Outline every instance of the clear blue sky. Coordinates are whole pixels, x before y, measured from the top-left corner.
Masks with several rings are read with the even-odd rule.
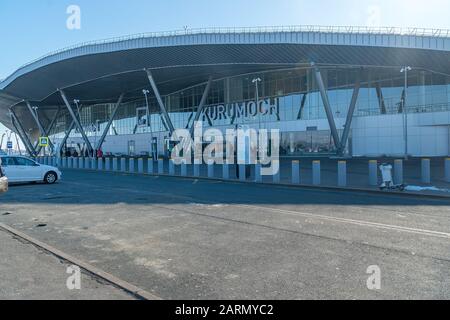
[[[0,0],[0,37],[2,45],[0,52],[0,79],[5,78],[21,65],[54,50],[86,41],[144,32],[182,29],[184,25],[191,28],[204,27],[295,25],[378,25],[385,26],[450,28],[449,14],[450,10],[450,1],[445,0],[269,0],[93,0]],[[67,30],[66,25],[67,15],[66,10],[69,5],[78,5],[81,10],[81,30]]]

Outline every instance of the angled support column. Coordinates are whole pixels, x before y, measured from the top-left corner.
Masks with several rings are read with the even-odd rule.
[[[213,123],[208,113],[206,112],[204,113],[206,118],[208,122],[208,124],[211,128],[213,125]]]
[[[58,107],[58,109],[50,123],[46,131],[49,135],[50,134],[54,127],[57,121],[59,116],[61,115],[62,109],[61,107]]]
[[[18,127],[15,120],[14,121],[14,117],[11,116],[11,121],[17,133],[23,142],[25,147],[26,148],[28,153],[31,157],[35,156],[35,152],[33,148],[26,142],[28,138],[24,136],[24,133],[21,133],[21,132]]]
[[[382,86],[378,83],[377,82],[376,89],[377,97],[379,102],[380,110],[381,114],[387,114],[387,111],[385,102],[381,87]]]
[[[209,79],[205,89],[196,113],[194,119],[193,123],[190,129],[190,134],[192,138],[193,136],[196,122],[198,122],[205,108],[204,108],[209,94],[212,82],[212,77],[209,77]]]
[[[31,113],[34,120],[37,125],[37,126],[42,137],[46,137],[48,136],[47,132],[44,128],[38,117],[37,110],[34,110],[30,103],[27,101],[26,100],[26,104],[29,111]],[[54,147],[50,140],[49,143],[49,145],[53,153],[54,150]],[[35,152],[38,154],[39,154],[42,148],[43,147],[39,147],[38,151]],[[36,145],[37,147],[39,144],[39,140]]]
[[[326,113],[329,124],[334,142],[336,149],[339,150],[340,146],[340,140],[339,136],[335,122],[333,112],[329,100],[325,86],[323,80],[320,70],[315,63],[311,63],[312,68],[313,67],[317,84],[320,92]]]
[[[84,131],[80,121],[78,117],[74,112],[63,90],[60,89],[59,91],[64,102],[71,116],[74,121],[76,126],[79,130],[85,142],[89,152],[92,152],[93,150],[92,146],[85,132]]]
[[[71,133],[75,127],[76,126],[75,121],[72,120],[72,122],[70,126],[69,127],[68,131],[66,132],[64,137],[59,147],[58,154],[60,154],[63,147],[66,143]],[[83,108],[83,106],[80,106],[80,112]]]
[[[361,71],[357,76],[356,82],[348,112],[345,126],[341,141],[341,145],[339,149],[339,154],[342,155],[347,145],[350,133],[355,110],[356,110],[356,105],[361,85]]]
[[[109,120],[105,129],[96,147],[96,150],[100,150],[101,149],[105,139],[114,120],[116,115],[119,108],[122,103],[124,96],[124,94],[121,94],[113,110]]]
[[[58,152],[58,154],[60,154],[63,147],[66,143],[72,131],[75,127],[75,122],[72,122],[72,123],[69,128],[69,129],[66,133],[62,141],[61,142]]]
[[[28,109],[32,115],[33,118],[38,127],[39,130],[42,136],[47,136],[47,134],[44,129],[38,117],[37,112],[36,112],[28,101],[26,101],[26,104]]]
[[[192,112],[189,117],[187,123],[186,128],[184,129],[189,129],[191,125],[190,126],[191,121],[194,116],[194,112]]]
[[[51,122],[47,128],[45,132],[47,134],[44,136],[48,136],[51,133],[61,112],[61,107],[59,107],[58,110],[53,118]],[[42,147],[39,146],[39,144],[38,142],[35,146],[36,151],[37,149],[36,153],[39,154],[42,148]],[[52,150],[55,151],[54,148],[53,144],[52,146]]]
[[[299,111],[297,118],[297,120],[299,120],[303,119],[303,113],[305,105],[306,105],[307,93],[303,93],[305,94],[303,95]]]
[[[165,122],[168,128],[171,135],[174,133],[175,129],[165,106],[155,82],[152,74],[151,71],[146,69],[147,76],[149,80],[151,86],[153,90],[159,105],[161,112],[162,113],[165,120]]]
[[[30,156],[36,156],[36,152],[34,149],[32,144],[29,139],[25,130],[20,122],[17,117],[13,109],[11,107],[10,110],[10,114],[13,125],[17,131],[17,132],[22,140]]]

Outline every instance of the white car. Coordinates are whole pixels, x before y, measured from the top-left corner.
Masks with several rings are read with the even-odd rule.
[[[1,160],[1,164],[3,171],[5,175],[8,179],[9,183],[28,182],[43,182],[47,184],[53,184],[62,179],[62,174],[58,168],[50,166],[40,164],[30,159],[25,157],[15,156],[0,156]]]

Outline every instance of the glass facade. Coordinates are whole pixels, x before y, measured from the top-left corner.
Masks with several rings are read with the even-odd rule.
[[[325,119],[326,113],[316,81],[313,68],[298,68],[243,75],[213,81],[202,118],[205,127],[226,128],[241,124],[252,125],[270,129],[276,122],[303,121]],[[398,68],[369,68],[328,66],[320,68],[331,106],[335,118],[346,118],[357,78],[360,74],[361,84],[355,116],[360,117],[403,113],[402,103],[404,95],[404,76]],[[409,113],[448,111],[450,104],[450,76],[418,69],[408,72],[407,108]],[[163,121],[155,98],[149,97],[149,115],[147,111],[147,103],[143,95],[142,99],[122,104],[107,135],[125,135],[167,132],[167,124]],[[312,126],[302,132],[294,132],[282,131],[282,148],[285,153],[327,153],[334,152],[330,131],[320,131]],[[190,128],[205,88],[204,84],[162,97],[175,128]],[[114,107],[112,103],[84,107],[80,112],[81,121],[88,136],[93,137],[101,136]],[[62,138],[72,121],[68,114],[60,117],[52,134],[54,138]],[[261,79],[256,92],[255,78]],[[74,131],[71,137],[80,137],[79,133]],[[257,93],[259,98],[257,107],[256,100]]]

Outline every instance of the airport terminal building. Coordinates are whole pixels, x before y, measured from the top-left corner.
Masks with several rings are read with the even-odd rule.
[[[104,154],[142,155],[152,153],[152,146],[157,146],[159,155],[163,153],[174,129],[191,129],[196,120],[203,121],[204,128],[216,128],[222,131],[242,125],[257,129],[280,129],[282,156],[401,156],[407,154],[412,156],[441,157],[450,155],[450,30],[338,27],[269,27],[262,28],[185,30],[177,32],[146,34],[86,43],[52,53],[23,66],[0,83],[0,121],[20,135],[29,153],[34,155],[44,151],[36,144],[39,137],[50,136],[51,145],[47,150],[57,154],[66,149],[91,150],[102,149]]]

